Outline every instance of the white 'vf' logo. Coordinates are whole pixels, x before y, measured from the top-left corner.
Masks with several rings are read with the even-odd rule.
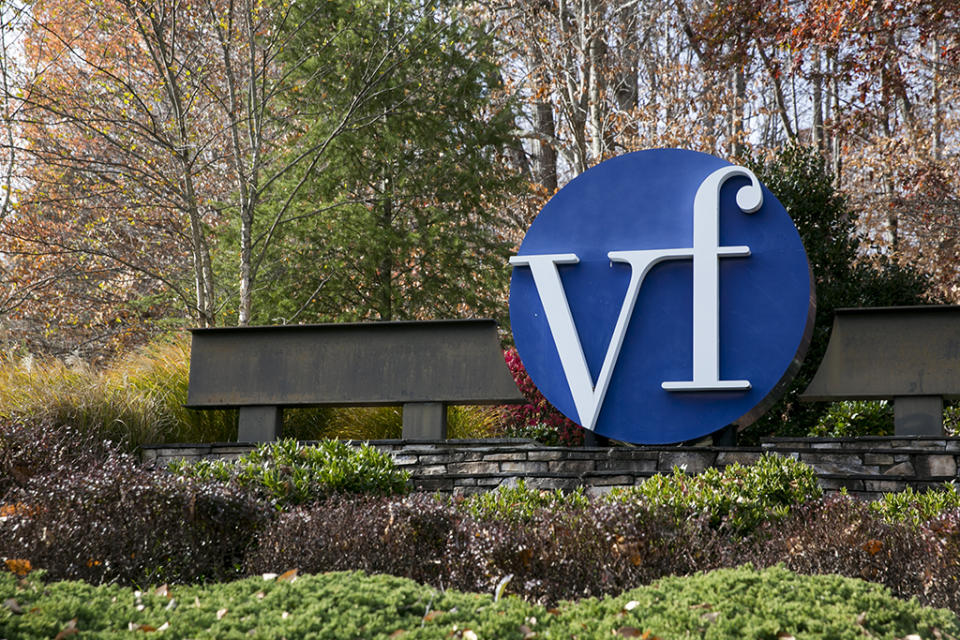
[[[714,171],[699,186],[694,199],[692,247],[615,251],[607,253],[610,261],[630,264],[631,278],[596,384],[592,380],[557,267],[558,264],[576,264],[580,260],[574,253],[514,256],[509,259],[512,266],[529,266],[581,423],[587,429],[594,429],[643,280],[653,266],[667,260],[693,259],[693,380],[662,382],[662,388],[668,391],[750,390],[749,380],[719,380],[719,259],[726,257],[745,257],[751,254],[748,246],[719,246],[719,195],[723,183],[733,176],[749,177],[750,183],[739,190],[736,197],[737,206],[745,213],[755,213],[763,204],[762,190],[755,174],[743,167],[729,166]]]

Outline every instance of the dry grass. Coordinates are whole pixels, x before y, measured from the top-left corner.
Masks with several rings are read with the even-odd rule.
[[[0,356],[0,418],[68,424],[81,432],[122,444],[125,448],[134,449],[142,444],[172,442],[222,442],[236,439],[236,411],[197,411],[184,408],[188,387],[190,348],[188,334],[175,334],[155,341],[120,358],[103,369],[93,367],[79,358],[56,359],[32,356],[18,357],[9,354]],[[402,433],[402,415],[399,407],[298,409],[285,411],[283,432],[285,436],[305,440],[332,438],[359,440],[400,438]],[[448,433],[450,438],[480,438],[496,435],[500,428],[499,410],[495,407],[465,407],[448,408]]]

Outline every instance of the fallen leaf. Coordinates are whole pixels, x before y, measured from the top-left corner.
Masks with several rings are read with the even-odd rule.
[[[720,612],[709,612],[701,615],[701,620],[705,620],[703,621],[710,623],[716,622],[720,615]]]
[[[629,601],[629,602],[625,604],[623,609],[626,611],[631,611],[635,608],[641,604],[637,601]]]
[[[867,617],[866,612],[862,612],[856,616],[856,624],[860,626],[863,626],[865,622]]]
[[[392,638],[397,638],[401,636],[407,632],[403,629],[397,629],[387,637]]]
[[[537,633],[533,631],[526,625],[520,625],[519,630],[522,635],[523,640],[528,640],[536,637]]]
[[[261,600],[265,598],[265,592],[261,591],[255,594],[255,596],[256,598]]]
[[[156,589],[155,594],[158,596],[170,598],[170,593],[167,584],[164,584]]]
[[[7,569],[19,577],[24,577],[32,570],[32,566],[29,560],[23,559],[8,559],[4,561]]]
[[[20,615],[24,613],[22,609],[14,598],[8,598],[3,602],[3,606],[9,610],[16,615]]]
[[[221,620],[228,612],[228,608],[222,608],[217,611],[216,616],[217,620]]]
[[[54,640],[63,640],[71,636],[79,633],[77,626],[78,619],[73,617],[66,625],[55,637]]]
[[[921,636],[917,634],[910,634],[906,636],[899,640],[922,640]]]
[[[445,611],[437,610],[431,610],[423,617],[423,621],[427,622],[431,622],[436,618],[446,613]]]
[[[787,632],[780,632],[777,634],[777,638],[781,640],[796,640],[794,636],[791,634]]]
[[[150,625],[130,622],[128,625],[128,630],[133,631],[152,632],[157,631],[157,628]]]
[[[871,555],[875,555],[882,550],[883,546],[882,541],[875,539],[870,539],[861,547]]]
[[[469,629],[464,629],[462,636],[463,640],[478,640],[477,635],[473,631]]]
[[[630,638],[639,638],[643,637],[643,633],[640,629],[633,627],[626,626],[628,627],[622,627],[615,632],[619,636]]]
[[[293,582],[296,580],[298,571],[297,569],[292,569],[285,572],[277,577],[277,582]]]
[[[262,577],[264,581],[271,581],[276,579],[278,575],[279,574],[273,573],[263,573]]]

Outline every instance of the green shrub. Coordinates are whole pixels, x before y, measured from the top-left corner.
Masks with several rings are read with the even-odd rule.
[[[396,468],[390,455],[366,444],[351,446],[341,441],[328,440],[307,447],[291,439],[282,439],[275,442],[260,444],[249,453],[234,461],[223,460],[190,462],[180,461],[170,464],[170,470],[179,475],[199,479],[211,479],[226,483],[236,483],[271,501],[280,509],[324,499],[334,493],[346,493],[388,495],[406,493],[409,474]]]
[[[463,501],[459,506],[478,520],[497,520],[510,521],[530,519],[536,511],[542,509],[555,510],[567,507],[585,507],[590,504],[581,487],[572,492],[566,493],[560,490],[547,491],[528,488],[524,480],[520,479],[515,486],[501,486],[493,490],[474,494]]]
[[[783,518],[792,507],[823,495],[812,468],[794,459],[773,455],[764,455],[755,464],[745,466],[735,463],[722,469],[710,468],[699,474],[691,476],[676,468],[671,476],[655,475],[636,487],[612,490],[605,499],[616,501],[643,501],[655,506],[663,506],[673,510],[677,518],[683,519],[705,513],[713,526],[725,525],[738,534],[749,534],[762,520]]]
[[[274,640],[285,638],[446,640],[450,638],[515,639],[658,637],[667,638],[775,638],[858,640],[863,637],[891,640],[917,634],[921,639],[960,637],[958,619],[947,611],[921,607],[914,601],[899,601],[879,586],[835,576],[802,577],[778,567],[761,571],[744,567],[681,578],[671,578],[612,597],[565,604],[550,610],[510,597],[495,600],[494,595],[438,590],[395,577],[354,572],[265,579],[260,576],[225,584],[135,590],[111,585],[95,587],[75,582],[44,583],[38,576],[19,581],[10,574],[0,572],[0,637],[34,640],[73,636],[95,640],[131,637],[156,630],[157,637]]]
[[[884,400],[879,401],[846,401],[831,403],[817,424],[809,431],[808,435],[823,437],[846,437],[891,435],[893,431],[893,405]]]
[[[629,591],[618,597],[584,601],[561,607],[560,615],[550,621],[550,638],[580,638],[640,637],[644,631],[661,638],[698,638],[724,640],[735,638],[778,639],[776,638],[855,640],[866,638],[902,639],[916,633],[921,638],[950,638],[960,633],[957,617],[945,610],[924,608],[915,602],[896,599],[883,587],[865,582],[837,576],[799,576],[779,566],[758,571],[748,565],[734,569],[725,569],[695,576],[666,578],[653,585]]]
[[[871,510],[892,522],[908,522],[918,526],[940,515],[946,511],[960,508],[960,491],[954,482],[946,482],[940,490],[934,489],[918,493],[908,486],[904,491],[885,493],[882,498],[870,503]]]

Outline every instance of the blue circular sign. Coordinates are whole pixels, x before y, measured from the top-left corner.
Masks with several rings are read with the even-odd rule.
[[[604,436],[633,443],[660,444],[679,442],[707,435],[731,423],[749,424],[777,398],[795,373],[809,343],[815,307],[810,269],[800,237],[785,209],[750,171],[704,153],[675,149],[639,151],[603,162],[572,180],[547,203],[532,224],[512,264],[510,315],[514,340],[528,374],[547,399],[572,420]]]

